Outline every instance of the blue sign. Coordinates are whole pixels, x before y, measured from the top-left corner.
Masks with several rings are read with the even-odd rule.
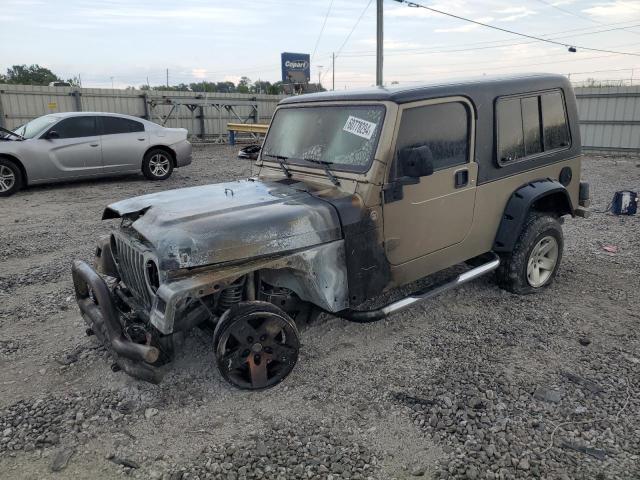
[[[304,83],[310,81],[310,55],[308,54],[284,52],[281,56],[282,82],[287,83]]]

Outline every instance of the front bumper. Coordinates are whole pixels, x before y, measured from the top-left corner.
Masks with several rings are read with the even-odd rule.
[[[72,264],[72,271],[76,300],[87,326],[110,351],[117,366],[131,376],[153,383],[160,383],[163,374],[151,364],[156,362],[160,355],[159,349],[153,346],[136,343],[126,338],[122,330],[118,312],[113,301],[112,294],[103,278],[84,262],[77,260]]]
[[[187,139],[170,146],[175,151],[176,155],[176,167],[181,167],[186,166],[192,163],[192,145]]]

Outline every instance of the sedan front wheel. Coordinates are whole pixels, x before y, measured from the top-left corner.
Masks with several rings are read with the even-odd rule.
[[[163,150],[159,149],[153,149],[146,154],[143,161],[142,168],[143,174],[150,180],[164,180],[170,177],[173,170],[173,160],[170,154]]]
[[[0,158],[0,196],[10,196],[17,192],[22,186],[22,174],[20,168],[13,162],[4,158]]]

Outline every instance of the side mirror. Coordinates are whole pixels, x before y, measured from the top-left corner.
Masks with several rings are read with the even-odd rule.
[[[57,131],[53,130],[47,133],[45,137],[47,139],[59,139],[60,137]]]
[[[400,176],[412,177],[417,178],[432,175],[434,170],[433,167],[433,157],[431,151],[428,146],[422,145],[423,146],[411,147],[406,147],[401,150],[398,155],[398,159],[400,170]]]

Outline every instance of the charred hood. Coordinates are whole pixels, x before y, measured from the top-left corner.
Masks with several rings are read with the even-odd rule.
[[[167,191],[140,196],[111,204],[104,210],[103,219],[126,217],[132,221],[131,227],[153,246],[164,269],[185,268],[253,258],[312,246],[342,238],[340,220],[334,208],[327,202],[313,196],[302,188],[273,182],[243,180]]]

